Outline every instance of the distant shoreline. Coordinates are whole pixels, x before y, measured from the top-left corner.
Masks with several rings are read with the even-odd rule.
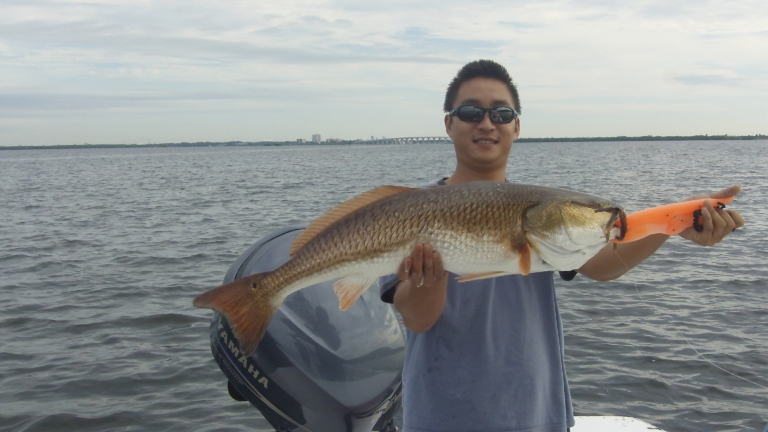
[[[270,141],[248,142],[239,141],[217,142],[195,142],[136,144],[72,144],[28,146],[0,146],[0,150],[30,150],[53,149],[121,148],[154,147],[212,147],[257,146],[305,146],[373,144],[379,145],[382,143],[357,140],[340,140],[342,141],[324,142],[319,143],[290,141],[276,142]],[[630,137],[626,136],[606,137],[546,138],[521,138],[515,141],[521,143],[550,142],[621,142],[626,141],[637,142],[660,141],[689,141],[712,140],[768,140],[768,135],[758,135],[741,136],[717,135],[675,136],[648,136]]]

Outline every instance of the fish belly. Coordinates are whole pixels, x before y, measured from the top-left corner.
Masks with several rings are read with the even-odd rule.
[[[402,261],[412,253],[415,243],[430,243],[440,255],[443,262],[444,269],[459,276],[472,276],[492,274],[520,274],[519,256],[515,250],[492,237],[473,237],[450,231],[428,233],[419,237],[412,242],[394,250],[377,254],[371,254],[365,259],[356,259],[334,266],[321,269],[286,286],[281,292],[280,296],[273,300],[277,306],[290,294],[303,288],[334,279],[348,278],[368,287],[381,277],[396,273]],[[544,261],[535,250],[531,250],[531,272],[551,271],[556,269]]]
[[[491,239],[465,239],[464,241],[447,245],[440,251],[445,269],[460,276],[472,276],[496,273],[507,274],[521,274],[520,258],[517,252],[509,246],[501,244]],[[531,250],[531,272],[551,271],[555,269],[542,260],[535,250]]]
[[[273,300],[278,306],[290,294],[306,287],[331,280],[350,277],[357,280],[361,283],[367,282],[369,286],[375,282],[380,277],[396,273],[402,260],[410,254],[412,247],[371,256],[366,259],[361,259],[349,261],[342,264],[320,270],[285,287],[281,292],[280,297]]]

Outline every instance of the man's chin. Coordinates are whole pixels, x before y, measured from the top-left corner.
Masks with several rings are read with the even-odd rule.
[[[472,153],[479,158],[492,158],[499,157],[503,151],[502,147],[497,143],[490,144],[477,144],[473,145]]]
[[[493,165],[493,166],[497,165],[502,158],[503,158],[499,152],[492,154],[476,154],[472,156],[472,160],[477,164],[481,166],[489,166]]]

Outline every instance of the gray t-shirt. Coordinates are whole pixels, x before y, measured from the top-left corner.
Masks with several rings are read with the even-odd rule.
[[[572,405],[565,371],[563,331],[555,294],[553,272],[539,272],[527,276],[513,275],[460,283],[452,273],[449,277],[446,306],[441,316],[430,330],[420,334],[407,331],[407,350],[403,373],[404,432],[490,432],[495,431],[538,432],[565,431],[574,424]],[[381,298],[391,303],[397,279],[395,275],[386,279],[382,285]]]

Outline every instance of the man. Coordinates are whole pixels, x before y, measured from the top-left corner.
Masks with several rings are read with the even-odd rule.
[[[408,330],[406,359],[403,372],[404,432],[491,431],[565,431],[574,424],[570,395],[564,367],[563,333],[554,290],[553,272],[534,273],[527,276],[515,275],[459,283],[443,269],[440,255],[428,244],[416,244],[411,256],[402,262],[397,276],[382,286],[382,300],[394,303]],[[445,101],[445,127],[454,144],[457,164],[453,174],[432,186],[447,185],[475,181],[505,181],[507,159],[513,143],[520,135],[520,104],[517,90],[505,69],[493,61],[479,60],[468,64],[461,69],[448,88]],[[603,281],[617,278],[655,252],[669,237],[655,235],[636,242],[607,247],[576,271],[595,280]],[[686,230],[681,236],[704,246],[714,245],[745,221],[733,210],[716,210],[710,206],[702,211],[703,231]],[[736,186],[710,195],[714,198],[737,195],[740,187]],[[575,273],[560,273],[564,279],[571,280]]]

